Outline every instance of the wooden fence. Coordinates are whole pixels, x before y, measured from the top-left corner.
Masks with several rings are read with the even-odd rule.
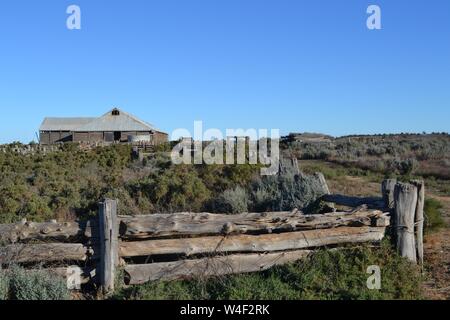
[[[6,266],[11,263],[18,263],[30,266],[43,263],[49,270],[67,278],[69,289],[80,289],[82,284],[99,284],[105,293],[113,292],[116,276],[124,274],[124,283],[134,285],[150,281],[181,279],[262,271],[274,266],[298,260],[307,256],[315,248],[367,242],[379,242],[384,238],[392,216],[395,242],[401,254],[414,262],[423,260],[422,234],[423,230],[423,209],[424,189],[423,182],[415,181],[411,184],[399,183],[394,180],[386,180],[382,186],[382,198],[357,198],[335,195],[327,195],[324,200],[354,208],[337,212],[314,215],[305,215],[298,211],[286,212],[246,213],[235,215],[200,213],[156,214],[137,216],[117,216],[117,201],[108,199],[99,204],[99,213],[96,219],[85,222],[57,222],[35,223],[24,221],[14,224],[0,225],[0,265]]]

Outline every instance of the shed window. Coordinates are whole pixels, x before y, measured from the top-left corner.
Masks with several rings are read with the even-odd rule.
[[[119,116],[120,115],[120,111],[116,109],[115,108],[112,112],[112,115],[115,116]]]

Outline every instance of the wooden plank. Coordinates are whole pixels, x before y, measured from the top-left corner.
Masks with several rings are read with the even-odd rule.
[[[306,257],[311,252],[306,250],[301,250],[297,251],[276,253],[252,254],[242,254],[226,256],[221,256],[191,260],[183,260],[172,262],[137,265],[129,265],[125,267],[125,275],[126,283],[132,285],[142,284],[151,281],[159,281],[163,280],[167,281],[181,279],[200,278],[262,271],[266,270],[275,266],[297,261]]]
[[[416,180],[411,182],[417,187],[418,193],[417,203],[415,213],[415,230],[417,253],[417,259],[420,264],[423,265],[424,252],[423,245],[423,238],[424,218],[424,214],[425,192],[425,185],[423,180]]]
[[[401,256],[408,258],[411,262],[417,263],[416,252],[415,238],[414,231],[415,217],[417,202],[418,190],[414,185],[403,183],[397,183],[395,187],[394,197],[395,199],[395,223],[397,248]]]
[[[255,235],[217,236],[194,238],[138,241],[134,242],[121,242],[119,251],[121,257],[129,257],[159,255],[169,255],[174,254],[190,256],[196,254],[243,252],[266,252],[273,251],[292,250],[317,247],[347,243],[353,243],[379,241],[385,236],[385,227],[338,227],[340,228],[302,231],[298,232],[290,232],[278,234]]]
[[[92,231],[95,227],[95,223],[93,221],[81,222],[67,222],[59,223],[55,221],[39,223],[28,222],[25,220],[19,223],[0,225],[0,243],[11,243],[24,242],[32,240],[43,240],[72,241],[85,239],[92,237]]]
[[[100,267],[99,265],[100,274],[99,278],[104,294],[108,294],[114,291],[115,273],[115,268],[119,265],[118,248],[118,231],[117,208],[117,200],[107,199],[99,205],[99,220],[100,242]]]
[[[90,249],[81,244],[72,244],[50,243],[48,244],[14,244],[0,247],[0,264],[21,263],[44,262],[67,261],[86,261]]]
[[[122,240],[131,240],[164,237],[197,236],[243,234],[261,234],[275,232],[285,232],[347,226],[367,226],[376,225],[375,221],[385,215],[381,211],[365,209],[353,212],[345,212],[320,215],[304,215],[299,212],[282,212],[248,213],[232,215],[201,213],[154,214],[150,215],[130,217],[120,217],[121,222],[120,231]]]

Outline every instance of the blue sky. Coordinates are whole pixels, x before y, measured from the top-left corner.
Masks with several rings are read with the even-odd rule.
[[[383,1],[343,0],[79,0],[66,1],[4,0],[0,7],[0,144],[17,140],[30,142],[45,116],[98,116],[117,105],[170,133],[177,128],[192,129],[194,120],[203,120],[206,128],[278,128],[284,134],[294,131],[311,131],[332,134],[450,131],[450,0]],[[371,31],[366,28],[366,9],[371,4],[380,5],[382,12],[382,30]],[[82,15],[82,30],[66,29],[66,8],[72,4],[80,5]]]

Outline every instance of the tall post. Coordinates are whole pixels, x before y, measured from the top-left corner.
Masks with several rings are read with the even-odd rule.
[[[118,248],[118,237],[119,229],[117,217],[117,200],[106,199],[101,203],[99,205],[99,221],[100,243],[100,255],[99,276],[100,284],[104,294],[108,294],[114,292],[115,270],[119,263]]]
[[[397,180],[395,179],[387,179],[382,182],[382,195],[384,203],[386,209],[393,209],[394,207],[394,191]]]
[[[395,207],[394,211],[395,219],[396,237],[397,248],[401,256],[408,258],[411,262],[417,263],[416,252],[415,235],[414,233],[415,217],[417,202],[417,187],[411,184],[401,183],[397,183],[394,191]]]
[[[415,232],[416,236],[417,256],[418,261],[422,266],[423,264],[424,251],[423,246],[423,239],[424,217],[424,213],[425,191],[425,185],[423,180],[415,180],[411,182],[417,187],[418,196],[417,200],[417,204],[415,214]]]

